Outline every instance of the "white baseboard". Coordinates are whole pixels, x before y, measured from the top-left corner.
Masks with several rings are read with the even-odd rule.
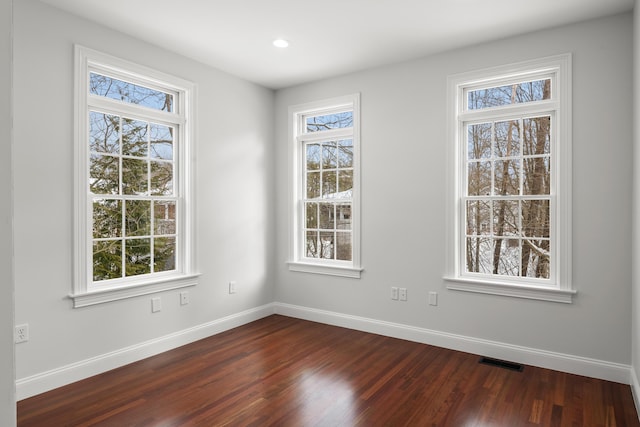
[[[274,313],[274,307],[272,303],[254,308],[174,333],[128,347],[28,377],[16,380],[16,387],[17,401],[96,375],[190,343],[248,323],[270,315]]]
[[[630,384],[631,366],[599,360],[530,348],[437,331],[401,324],[298,306],[280,303],[274,303],[275,313],[297,318],[378,334],[436,346],[499,359],[595,378],[626,384]],[[640,388],[636,388],[636,392],[640,392]]]
[[[570,373],[627,384],[630,384],[636,405],[640,413],[640,385],[635,371],[631,366],[599,360],[530,348],[437,331],[373,319],[281,303],[270,303],[181,331],[35,375],[17,380],[16,385],[17,400],[21,400],[134,362],[263,318],[275,313],[288,316],[436,346]]]
[[[640,383],[638,379],[637,373],[633,365],[630,370],[631,373],[630,378],[630,382],[631,390],[635,405],[636,410],[640,420]]]

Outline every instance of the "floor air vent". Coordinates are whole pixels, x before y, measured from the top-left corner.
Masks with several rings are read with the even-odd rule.
[[[482,357],[479,362],[479,363],[488,365],[507,369],[520,372],[524,369],[523,365],[511,362],[490,358],[486,357]]]

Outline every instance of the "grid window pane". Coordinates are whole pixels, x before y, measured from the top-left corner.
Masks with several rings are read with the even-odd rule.
[[[127,200],[125,203],[125,236],[142,236],[150,234],[151,218],[151,202],[146,200]]]
[[[121,278],[122,276],[122,246],[120,240],[108,240],[106,241],[94,241],[93,246],[92,262],[93,270],[93,281],[99,281]]]
[[[123,194],[130,195],[145,195],[148,189],[148,163],[146,160],[142,160],[127,158],[122,158],[122,186]]]
[[[110,115],[92,111],[89,114],[89,142],[90,150],[97,152],[118,154],[120,141],[119,138],[120,117],[115,115]]]
[[[153,207],[154,217],[154,235],[167,235],[176,234],[176,203],[173,201],[154,201]]]
[[[120,180],[119,175],[119,164],[120,158],[115,156],[95,154],[91,154],[89,162],[89,189],[92,194],[119,194],[120,190],[119,184]]]
[[[93,203],[93,237],[97,239],[100,238],[106,238],[121,237],[122,225],[122,203],[120,200],[96,199]]]
[[[175,237],[161,237],[154,239],[154,272],[159,272],[175,270],[176,266],[175,260],[176,254],[176,241]]]
[[[149,127],[150,135],[150,156],[153,158],[168,160],[173,160],[174,130],[172,127],[151,123]]]
[[[142,239],[129,239],[125,240],[125,272],[127,277],[151,273],[151,238],[144,238]]]

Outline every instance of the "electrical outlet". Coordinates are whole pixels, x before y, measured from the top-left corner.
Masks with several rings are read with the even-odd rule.
[[[161,298],[159,297],[155,297],[151,299],[151,309],[152,313],[158,312],[161,311],[162,306],[161,303]]]
[[[402,301],[407,301],[407,288],[399,288],[399,300]]]
[[[181,305],[185,305],[189,304],[189,295],[188,291],[184,291],[180,292],[180,303]]]
[[[391,299],[394,300],[398,300],[399,296],[398,295],[398,287],[391,287]]]
[[[235,281],[231,281],[230,283],[229,281],[229,291],[228,289],[229,294],[235,294],[236,292],[236,283]]]
[[[23,324],[19,325],[15,325],[15,334],[14,336],[15,340],[15,344],[25,342],[29,340],[29,325],[27,324]]]

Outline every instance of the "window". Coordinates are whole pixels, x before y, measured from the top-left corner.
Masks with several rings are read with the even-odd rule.
[[[570,55],[565,55],[509,66],[452,76],[449,80],[451,140],[451,164],[455,165],[450,182],[450,204],[448,285],[452,289],[571,303],[571,254],[570,250],[571,164]]]
[[[292,122],[291,155],[291,187],[292,235],[289,266],[290,270],[360,278],[359,230],[359,94],[346,97],[293,107],[289,109]]]
[[[192,142],[193,87],[191,83],[78,46],[76,50],[76,97],[75,244],[75,276],[72,297],[77,307],[196,284],[194,257],[192,197],[193,191],[192,168],[189,162]]]

